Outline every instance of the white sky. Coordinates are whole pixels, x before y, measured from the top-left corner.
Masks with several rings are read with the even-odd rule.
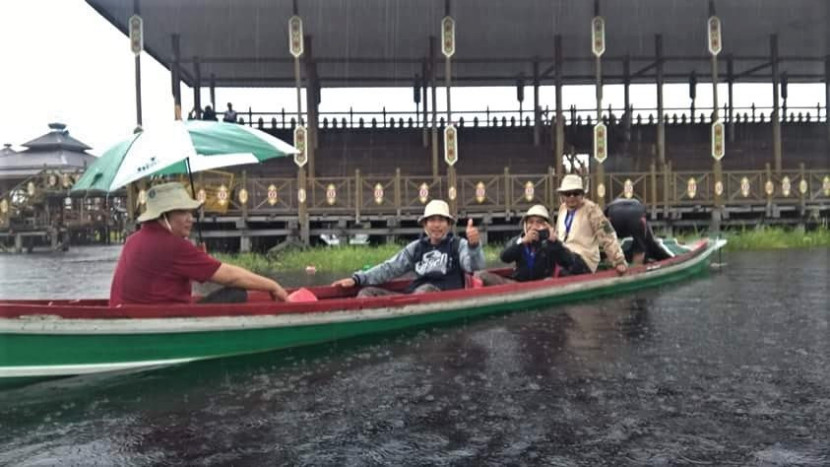
[[[128,136],[136,125],[135,112],[134,60],[127,38],[81,0],[0,0],[0,80],[0,106],[0,144],[11,143],[17,149],[24,143],[48,131],[47,124],[54,121],[66,122],[72,136],[93,147],[92,154],[101,154],[107,147]],[[411,88],[381,89],[323,89],[321,111],[347,111],[350,106],[356,111],[380,111],[385,105],[388,110],[412,111],[414,107]],[[145,53],[142,57],[143,120],[146,127],[173,119],[173,104],[170,89],[170,72]],[[218,111],[224,110],[226,102],[231,101],[238,111],[279,111],[284,105],[287,112],[295,112],[296,95],[294,89],[216,89]],[[514,87],[500,88],[453,88],[453,110],[481,110],[488,104],[492,110],[518,110]],[[736,85],[736,106],[772,106],[772,89],[770,84]],[[814,108],[819,103],[824,104],[824,84],[790,85],[788,107],[793,108],[801,106]],[[563,100],[566,109],[572,104],[588,109],[596,105],[593,86],[567,87]],[[664,86],[664,105],[668,108],[689,108],[687,84]],[[656,107],[654,86],[632,86],[632,101],[635,108]],[[605,86],[603,106],[622,107],[622,85]],[[711,104],[711,84],[698,84],[696,106],[703,107]],[[540,92],[541,106],[554,108],[554,89],[546,85]],[[192,90],[183,85],[183,114],[192,108]],[[532,87],[525,88],[524,111],[532,108]],[[438,89],[439,109],[444,106],[445,90]],[[721,106],[726,97],[726,87],[718,87]],[[203,106],[209,103],[209,93],[206,87],[202,95]],[[269,106],[263,106],[262,102],[274,102]]]

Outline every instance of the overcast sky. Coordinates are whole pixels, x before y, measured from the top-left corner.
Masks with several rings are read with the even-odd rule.
[[[59,121],[67,124],[72,135],[93,147],[92,153],[98,155],[111,145],[128,136],[136,125],[135,106],[134,62],[128,39],[82,0],[0,0],[0,84],[0,144],[10,143],[20,150],[19,145],[45,133],[49,122]],[[414,110],[410,88],[376,90],[323,90],[321,111],[347,110],[351,105],[356,110],[379,111],[384,105],[389,110]],[[173,119],[173,105],[170,90],[170,72],[145,53],[142,60],[143,119],[146,128]],[[224,110],[224,102],[231,101],[240,112],[257,103],[252,109],[263,111],[295,110],[295,90],[238,90],[218,89],[216,98],[219,110]],[[478,110],[488,103],[492,109],[517,109],[516,92],[513,87],[490,89],[475,88],[453,89],[453,110]],[[737,86],[736,105],[771,106],[773,88],[768,84]],[[824,105],[824,84],[790,86],[789,107]],[[563,101],[566,107],[573,104],[586,109],[594,106],[594,89],[590,86],[568,88]],[[687,84],[666,86],[665,106],[686,108],[689,104]],[[635,87],[631,93],[635,107],[655,107],[656,101],[653,87]],[[622,86],[605,86],[604,105],[622,106]],[[699,84],[697,106],[702,107],[711,103],[711,85]],[[540,93],[542,106],[554,107],[554,95],[552,87],[544,87]],[[183,113],[192,108],[192,90],[183,87]],[[532,107],[532,88],[526,87],[524,109]],[[208,91],[204,88],[202,102],[209,103]],[[445,97],[443,90],[438,95],[440,108]],[[726,95],[725,89],[718,92],[722,101]]]

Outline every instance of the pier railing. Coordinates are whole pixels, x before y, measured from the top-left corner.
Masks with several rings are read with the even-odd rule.
[[[421,213],[426,202],[434,198],[449,199],[449,187],[446,177],[415,176],[403,175],[399,171],[389,176],[366,176],[357,171],[353,176],[316,178],[307,182],[304,205],[310,215],[335,217],[414,216]],[[806,170],[802,168],[775,173],[770,170],[740,171],[724,171],[720,199],[724,206],[739,207],[775,205],[794,205],[830,207],[830,170]],[[714,174],[710,171],[683,171],[659,170],[653,167],[648,172],[608,173],[602,181],[586,177],[586,183],[604,183],[605,203],[617,197],[630,197],[639,199],[652,209],[659,212],[686,208],[703,209],[715,206],[717,194]],[[459,212],[514,215],[535,204],[554,206],[559,203],[556,191],[558,180],[551,168],[548,173],[515,174],[506,168],[500,174],[458,175],[455,202]],[[217,193],[220,185],[226,194],[221,213],[230,216],[296,216],[302,200],[296,178],[269,178],[237,177],[229,187],[225,178],[206,173],[199,178],[197,189],[206,188],[207,193]],[[205,203],[208,207],[217,205],[218,199]]]
[[[430,112],[406,110],[388,110],[384,108],[372,111],[357,111],[353,110],[320,112],[318,118],[318,127],[324,129],[399,128],[432,128],[434,115]],[[493,109],[486,107],[478,110],[453,110],[453,122],[460,127],[525,127],[534,126],[534,109]],[[238,113],[239,123],[262,129],[293,129],[297,124],[296,113],[282,109],[278,111],[255,111],[249,108],[247,112]],[[651,125],[657,123],[658,108],[654,107],[633,107],[628,108],[608,106],[602,110],[602,119],[607,124],[625,124],[626,115],[631,115],[631,125]],[[772,121],[773,107],[750,105],[751,106],[719,107],[720,117],[724,123],[766,123]],[[691,107],[663,107],[664,120],[667,125],[705,123],[712,123],[713,107]],[[782,106],[779,111],[782,123],[827,123],[827,108],[818,103],[813,106]],[[594,125],[596,117],[596,108],[581,108],[572,106],[563,110],[564,125]],[[546,106],[538,109],[539,122],[543,125],[552,125],[555,121],[555,109]],[[440,129],[446,125],[446,112],[438,110],[435,117],[435,123]]]

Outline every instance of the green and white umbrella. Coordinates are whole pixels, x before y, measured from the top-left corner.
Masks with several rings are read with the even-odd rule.
[[[264,132],[242,125],[231,123],[193,120],[185,122],[179,121],[138,133],[110,148],[89,167],[73,187],[72,191],[96,191],[111,192],[141,178],[154,175],[188,174],[188,163],[191,173],[223,167],[261,162],[270,159],[298,153],[296,148]]]

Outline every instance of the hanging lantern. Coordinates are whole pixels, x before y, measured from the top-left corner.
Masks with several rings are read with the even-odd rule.
[[[768,196],[772,196],[774,192],[774,185],[772,181],[771,180],[767,180],[765,184],[765,191]]]
[[[687,184],[687,194],[689,198],[695,198],[697,191],[697,186],[696,181],[693,177],[688,179]]]
[[[298,191],[298,200],[301,204],[306,202],[306,197],[307,199],[305,188],[299,188]]]
[[[717,181],[714,186],[714,189],[716,196],[720,197],[723,193],[724,189],[722,181]]]
[[[4,214],[4,215],[8,213],[9,209],[9,204],[7,199],[3,199],[1,200],[0,201],[0,213]]]
[[[47,180],[47,183],[49,187],[54,187],[56,186],[58,182],[57,183],[58,178],[56,174],[52,173],[50,173]]]
[[[791,182],[788,176],[785,176],[782,180],[781,185],[782,183],[782,192],[783,196],[788,197],[790,196],[791,188]]]
[[[36,187],[34,183],[35,182],[29,181],[27,185],[27,194],[30,196],[34,196],[36,192]]]
[[[801,195],[806,195],[808,191],[809,188],[808,183],[805,179],[802,179],[799,184],[799,191]]]
[[[274,206],[278,201],[278,196],[277,189],[275,185],[272,184],[268,186],[267,191],[267,200],[269,204],[269,205]]]
[[[822,183],[822,187],[824,194],[826,197],[830,197],[830,176],[825,176]]]
[[[453,186],[451,186],[448,191],[448,197],[451,201],[455,200],[457,196],[457,192],[455,187]]]
[[[630,199],[633,197],[634,190],[633,183],[630,179],[626,179],[624,183],[624,187],[623,189],[625,198]]]
[[[475,191],[475,197],[476,201],[480,204],[484,202],[486,198],[486,189],[484,183],[480,181],[480,182],[477,183]]]
[[[229,195],[227,187],[223,184],[222,184],[219,189],[217,193],[217,197],[218,203],[222,206],[226,205],[228,201]]]
[[[138,193],[137,200],[138,206],[142,206],[146,204],[147,194],[145,190],[141,189]]]
[[[205,203],[207,198],[206,192],[202,187],[197,193],[197,200],[201,203]]]
[[[66,188],[70,187],[72,183],[72,179],[71,179],[69,174],[67,173],[63,173],[61,179],[62,177],[62,185],[65,189]]]
[[[384,190],[382,185],[379,183],[374,186],[373,192],[374,202],[379,205],[383,203],[384,194]]]
[[[749,179],[747,177],[743,177],[740,183],[740,187],[741,193],[743,197],[747,197],[749,196],[751,191],[751,187]]]
[[[423,204],[425,204],[429,198],[429,188],[427,184],[426,183],[422,183],[422,184],[419,188],[418,197],[419,195],[419,201]]]
[[[599,183],[597,186],[597,194],[598,198],[605,198],[606,192],[606,188],[604,184],[605,183]]]
[[[525,183],[524,192],[524,197],[527,202],[528,202],[532,201],[535,195],[535,187],[533,183],[529,181]]]
[[[249,198],[249,196],[248,191],[244,188],[238,192],[238,199],[241,204],[246,204]]]
[[[450,124],[444,129],[445,157],[445,162],[452,167],[458,160],[458,152],[457,131],[454,125]]]
[[[337,194],[335,185],[332,184],[328,184],[326,188],[326,200],[327,204],[332,205],[336,203]]]
[[[601,121],[594,126],[594,157],[599,163],[603,163],[607,156],[607,128]]]

